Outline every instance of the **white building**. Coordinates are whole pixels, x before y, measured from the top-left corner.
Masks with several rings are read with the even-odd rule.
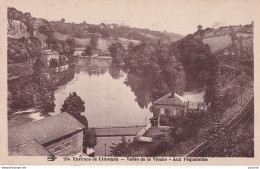
[[[75,48],[75,52],[74,52],[73,56],[83,57],[85,56],[83,56],[85,52],[85,48]]]

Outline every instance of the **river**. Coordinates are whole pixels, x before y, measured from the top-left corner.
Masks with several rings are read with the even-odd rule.
[[[112,58],[98,58],[96,59],[80,59],[75,62],[75,69],[74,67],[75,75],[70,80],[64,84],[59,86],[55,93],[55,114],[59,113],[63,103],[66,98],[71,92],[75,92],[85,101],[85,112],[82,113],[88,118],[89,127],[106,127],[117,126],[142,125],[147,124],[152,114],[149,110],[149,105],[140,107],[137,101],[137,97],[130,87],[125,84],[125,81],[127,77],[126,73],[112,65]],[[112,146],[112,143],[117,143],[121,142],[121,137],[103,137],[98,139],[98,144],[95,148],[95,155],[102,155],[109,154],[110,150],[109,146]],[[128,137],[126,138],[132,140],[134,137]],[[106,148],[103,146],[106,142]]]
[[[152,115],[148,108],[140,108],[136,101],[136,95],[132,92],[130,87],[125,85],[124,82],[126,78],[126,74],[121,70],[116,70],[118,75],[117,77],[113,76],[113,72],[115,75],[115,70],[112,70],[111,62],[111,58],[104,58],[102,59],[79,59],[75,64],[75,76],[69,82],[64,85],[59,86],[55,94],[55,112],[59,113],[63,103],[66,98],[71,92],[75,92],[84,100],[85,104],[85,112],[82,113],[87,117],[89,123],[89,127],[119,126],[124,126],[145,124],[145,119],[149,119]]]

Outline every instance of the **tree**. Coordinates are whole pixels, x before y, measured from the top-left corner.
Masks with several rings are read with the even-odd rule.
[[[96,47],[98,43],[98,41],[97,37],[93,36],[92,36],[90,40],[90,45],[93,49],[96,48]]]
[[[90,148],[94,147],[97,143],[96,131],[92,128],[89,128],[84,135],[83,141],[84,139],[83,146],[83,147],[87,147]]]
[[[113,62],[117,65],[119,65],[123,63],[126,55],[126,51],[122,45],[121,43],[112,43],[108,49],[113,59]]]
[[[110,146],[111,152],[110,151],[111,155],[118,157],[121,156],[126,156],[126,154],[127,154],[129,150],[128,149],[128,144],[126,140],[125,136],[122,136],[121,140],[122,142],[116,145],[117,144],[112,143],[113,145],[114,146]]]
[[[69,94],[69,95],[65,100],[62,106],[61,111],[62,112],[68,112],[70,114],[82,123],[87,127],[88,127],[88,123],[87,118],[83,115],[80,114],[85,111],[85,105],[84,107],[85,102],[78,96],[76,92],[73,92]]]
[[[158,156],[163,153],[170,149],[173,145],[173,140],[169,141],[163,138],[162,139],[158,144],[157,144],[149,149],[148,154],[148,156],[152,156],[153,157]]]
[[[42,59],[37,59],[33,65],[33,71],[34,69],[33,76],[33,80],[31,85],[35,86],[32,88],[35,89],[30,91],[34,93],[34,98],[31,98],[35,100],[35,106],[36,106],[42,109],[46,112],[49,112],[54,111],[55,104],[54,103],[54,92],[56,88],[54,83],[53,82],[48,80],[43,74],[44,63],[40,60]]]
[[[205,99],[206,103],[210,103],[210,109],[212,117],[213,117],[214,121],[218,122],[222,113],[223,108],[222,101],[221,90],[220,73],[220,69],[217,60],[216,56],[211,56],[210,59],[211,63],[210,64],[210,73],[209,78],[207,83],[205,92],[204,97],[204,101]]]
[[[43,72],[44,64],[41,59],[37,58],[34,64],[33,65],[33,79],[34,83],[39,84],[37,85],[41,84],[41,77],[43,76],[41,76]]]
[[[65,100],[63,106],[62,104],[61,112],[67,112],[83,124],[85,125],[85,128],[83,130],[83,150],[86,154],[86,148],[89,147],[89,148],[94,147],[97,143],[96,133],[94,129],[88,129],[88,123],[87,118],[83,115],[80,114],[85,111],[85,105],[84,107],[85,102],[78,96],[76,92],[72,92],[74,93],[70,93],[68,97]]]
[[[85,102],[78,96],[76,92],[72,92],[74,93],[70,93],[68,97],[65,100],[62,106],[61,111],[62,112],[67,112],[75,117],[79,116],[81,113],[85,111],[85,105],[84,107]]]
[[[65,19],[63,17],[61,20],[62,23],[65,23]]]
[[[41,25],[38,29],[39,33],[46,35],[47,35],[47,34],[49,30],[50,29],[46,26],[48,25],[43,24],[45,25]]]
[[[202,30],[202,25],[198,25],[198,27],[197,25],[198,31]]]
[[[86,45],[85,51],[84,49],[85,55],[90,56],[92,51],[92,48],[89,44],[87,47]]]
[[[72,56],[72,55],[75,51],[75,39],[73,38],[69,38],[67,39],[66,40],[67,45],[68,43],[69,51],[69,55]]]
[[[107,31],[102,29],[100,33],[101,33],[102,38],[109,38],[109,35]]]
[[[212,55],[208,46],[208,45],[204,44],[202,41],[195,38],[191,35],[188,35],[188,36],[184,38],[177,42],[172,43],[169,47],[169,52],[176,57],[176,59],[182,63],[184,69],[187,76],[187,83],[188,83],[192,80],[201,83],[201,80],[205,81],[208,76],[207,74],[209,71],[210,66],[209,57]]]

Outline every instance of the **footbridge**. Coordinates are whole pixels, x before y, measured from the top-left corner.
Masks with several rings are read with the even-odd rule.
[[[114,126],[106,127],[94,128],[96,132],[98,138],[99,137],[107,137],[124,136],[136,136],[141,130],[145,128],[146,125],[133,125],[131,126]]]

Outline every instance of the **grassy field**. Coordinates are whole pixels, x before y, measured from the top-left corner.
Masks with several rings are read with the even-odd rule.
[[[99,39],[98,42],[98,44],[97,49],[101,51],[108,51],[108,49],[111,44],[111,42],[107,40],[103,39]]]
[[[75,45],[78,47],[83,47],[89,45],[90,38],[81,38],[83,39],[79,38],[73,37],[75,40]],[[55,35],[53,36],[59,40],[65,41],[66,39],[71,38],[72,38],[72,36],[59,33],[60,32],[55,32],[54,34]]]
[[[139,42],[141,41],[135,40],[129,39],[131,40],[123,38],[118,38],[119,42],[123,44],[121,45],[127,45],[131,42],[136,45],[142,42]]]
[[[69,35],[62,34],[58,32],[54,32],[54,37],[58,39],[59,40],[63,40],[64,41],[69,38],[71,38],[71,36]]]
[[[211,51],[213,53],[217,52],[217,51],[225,48],[232,44],[231,36],[229,35],[225,35],[223,36],[219,36],[208,38],[203,39],[203,43],[208,44]]]

